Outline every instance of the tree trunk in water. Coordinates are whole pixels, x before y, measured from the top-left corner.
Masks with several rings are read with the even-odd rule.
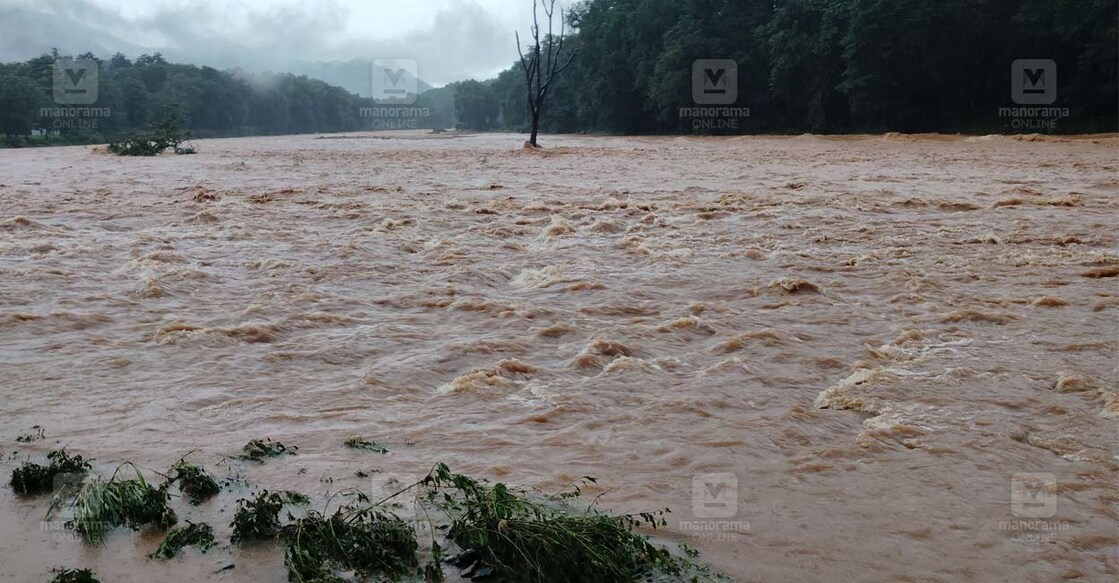
[[[534,108],[532,112],[532,119],[531,134],[529,142],[533,147],[539,147],[537,142],[539,127],[539,121],[540,115],[538,110]]]

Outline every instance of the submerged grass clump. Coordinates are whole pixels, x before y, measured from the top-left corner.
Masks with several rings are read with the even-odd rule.
[[[244,454],[238,457],[241,459],[262,462],[267,458],[278,457],[282,455],[295,455],[299,447],[289,447],[280,442],[267,439],[254,439],[247,443],[243,448]]]
[[[191,505],[198,505],[205,500],[220,493],[220,487],[213,477],[203,467],[194,465],[181,460],[169,468],[172,473],[169,481],[178,483],[180,492],[186,494]]]
[[[452,522],[447,537],[464,549],[477,552],[484,564],[492,567],[501,580],[585,583],[590,582],[631,582],[654,570],[679,576],[688,566],[687,562],[674,556],[667,550],[653,545],[648,537],[637,534],[632,530],[641,526],[657,527],[665,525],[663,514],[668,511],[618,516],[604,515],[591,506],[579,515],[555,502],[577,498],[580,492],[578,487],[540,502],[532,501],[526,492],[508,488],[505,484],[485,485],[465,475],[451,473],[445,464],[439,464],[424,482],[428,489],[427,499],[447,512]]]
[[[370,450],[379,453],[384,454],[388,453],[388,449],[385,447],[372,441],[366,440],[360,436],[355,435],[348,438],[344,443],[349,448]]]
[[[148,484],[139,470],[133,466],[137,477],[127,480],[117,480],[120,467],[109,481],[96,480],[86,484],[79,490],[75,499],[74,528],[85,541],[91,543],[102,543],[108,530],[124,525],[136,530],[148,525],[164,528],[169,528],[177,522],[177,515],[169,506],[168,483],[156,488]]]
[[[101,583],[90,569],[73,569],[65,568],[57,570],[55,576],[50,583]]]
[[[318,512],[312,511],[282,529],[281,537],[286,546],[285,561],[291,583],[321,583],[325,581],[341,581],[334,571],[353,571],[361,580],[377,575],[386,575],[394,578],[412,571],[418,564],[416,534],[412,527],[394,514],[382,508],[374,507],[357,508],[346,507],[339,509],[329,518]]]
[[[40,426],[36,425],[32,427],[33,432],[24,434],[17,436],[16,441],[19,443],[28,443],[40,440],[45,438],[45,430]]]
[[[237,501],[237,509],[231,524],[233,531],[231,539],[234,542],[246,542],[272,539],[279,533],[281,526],[279,515],[284,506],[288,504],[297,505],[309,504],[310,499],[301,493],[288,491],[282,492],[271,492],[264,490],[251,499],[241,499]]]
[[[34,495],[53,491],[57,480],[71,482],[88,472],[91,466],[81,455],[70,456],[65,449],[50,452],[48,456],[49,464],[44,466],[30,462],[25,462],[12,473],[10,484],[15,493],[25,495]]]
[[[173,558],[184,548],[188,546],[197,546],[203,554],[216,545],[212,527],[205,523],[193,523],[187,520],[187,526],[173,529],[167,535],[156,551],[150,555],[150,558],[165,559]]]

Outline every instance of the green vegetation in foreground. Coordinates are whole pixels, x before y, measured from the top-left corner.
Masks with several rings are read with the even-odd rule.
[[[149,524],[166,530],[177,522],[177,515],[169,506],[168,482],[156,488],[148,484],[139,470],[130,464],[137,477],[127,480],[119,480],[117,476],[121,468],[117,470],[109,481],[95,480],[84,485],[78,492],[75,500],[74,529],[87,543],[102,543],[108,531],[119,526],[127,526],[135,530]]]
[[[73,569],[65,568],[57,570],[55,576],[50,583],[101,583],[90,569]]]
[[[375,442],[366,440],[360,436],[355,435],[348,438],[344,443],[346,447],[357,449],[363,449],[384,454],[388,453],[388,449],[385,447]]]
[[[214,478],[202,467],[188,463],[181,459],[169,469],[172,473],[169,482],[178,482],[180,492],[187,495],[191,505],[198,505],[207,499],[220,493],[220,487]]]
[[[538,581],[584,583],[631,582],[653,572],[681,575],[691,568],[688,562],[653,544],[649,537],[632,532],[643,525],[653,528],[666,525],[663,515],[669,511],[616,516],[600,513],[593,505],[576,514],[559,502],[578,498],[582,492],[578,486],[542,501],[533,501],[525,491],[512,489],[503,484],[486,485],[468,476],[452,473],[445,464],[439,464],[423,482],[427,490],[427,500],[447,513],[451,523],[447,536],[461,548],[478,552],[486,565],[492,566],[501,581]],[[586,477],[584,483],[594,482],[594,478]]]
[[[254,439],[247,443],[243,448],[244,454],[236,457],[240,459],[262,462],[267,458],[278,457],[282,455],[296,455],[298,448],[294,446],[290,447],[284,445],[283,443],[266,438],[267,439]]]
[[[205,523],[194,523],[187,520],[187,526],[175,528],[169,532],[156,551],[148,556],[159,559],[169,559],[174,557],[184,548],[188,546],[197,546],[203,554],[216,545],[212,527]]]
[[[10,485],[15,493],[23,495],[35,495],[50,492],[54,489],[55,483],[59,478],[69,481],[88,472],[91,466],[81,455],[70,456],[65,449],[48,452],[49,465],[45,466],[30,462],[25,462],[18,468],[13,471],[10,481]]]
[[[725,578],[691,562],[699,553],[682,544],[676,554],[635,530],[664,527],[667,510],[614,516],[599,511],[593,503],[582,509],[573,504],[592,477],[552,496],[537,496],[501,483],[493,484],[454,472],[440,462],[424,478],[375,503],[359,492],[354,502],[338,507],[329,515],[330,499],[322,511],[312,509],[280,519],[285,507],[310,504],[308,496],[292,491],[263,491],[239,501],[231,524],[233,544],[279,539],[290,583],[345,583],[356,578],[386,580],[420,577],[429,582],[443,582],[443,562],[463,570],[462,576],[475,580],[484,578],[502,582],[605,583],[662,580],[711,581]],[[164,483],[155,488],[132,463],[121,464],[109,480],[98,479],[85,483],[74,497],[74,518],[68,524],[88,543],[101,543],[112,528],[152,526],[170,530],[150,559],[171,559],[188,546],[196,546],[204,553],[216,545],[213,528],[202,521],[171,529],[179,519],[169,505],[169,488],[176,481],[189,497],[195,493],[191,483],[201,483],[205,498],[221,493],[204,469],[179,459]],[[404,506],[391,500],[410,492],[423,517],[422,522],[400,518],[396,510]],[[88,570],[62,570],[54,581],[96,581]],[[61,451],[52,453],[51,460],[87,470],[90,465]],[[287,453],[290,449],[276,442],[256,440],[253,449]],[[430,533],[430,552],[421,555],[417,532]],[[443,561],[444,544],[462,551]],[[118,477],[125,465],[136,473],[132,479]],[[53,511],[63,494],[50,504]]]
[[[241,499],[237,501],[237,509],[231,524],[233,530],[232,539],[234,543],[267,540],[274,539],[281,529],[279,514],[285,505],[308,505],[311,499],[301,493],[289,491],[281,492],[270,492],[265,490],[250,499]]]
[[[389,511],[378,507],[342,507],[328,518],[316,511],[310,511],[305,516],[282,528],[281,538],[285,545],[285,562],[291,583],[309,583],[341,580],[333,571],[353,571],[362,579],[379,574],[398,576],[409,572],[418,565],[416,534],[411,526]]]

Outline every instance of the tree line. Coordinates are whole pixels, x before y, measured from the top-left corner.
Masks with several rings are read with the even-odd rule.
[[[568,35],[562,50],[575,52],[570,65],[550,86],[542,111],[541,130],[547,133],[686,134],[694,133],[997,132],[1117,132],[1119,104],[1119,2],[1104,0],[582,0],[566,11]],[[101,142],[175,118],[196,137],[307,133],[414,128],[529,131],[530,118],[522,63],[517,62],[492,79],[462,81],[422,93],[414,105],[389,108],[318,80],[287,74],[257,74],[169,63],[156,53],[131,60],[120,53],[104,61],[89,53],[77,57],[99,63],[99,107],[108,114],[93,121],[68,119],[51,97],[56,52],[17,63],[0,64],[0,132],[11,146],[28,143],[32,131],[64,143]],[[749,111],[730,127],[695,126],[693,85],[696,59],[728,59],[737,64],[737,108]],[[1013,109],[1011,65],[1018,59],[1046,59],[1056,64],[1046,79],[1057,93],[1040,126],[1019,123],[1039,115],[1035,108]]]
[[[1119,51],[1119,3],[1112,0],[587,0],[571,6],[566,18],[575,35],[565,41],[576,53],[572,66],[554,83],[541,126],[545,132],[601,132],[631,134],[695,133],[694,120],[680,112],[694,106],[692,91],[693,62],[700,59],[729,59],[737,63],[738,106],[750,112],[731,132],[822,133],[899,131],[906,132],[1117,131]],[[456,112],[460,123],[468,128],[524,131],[528,126],[523,77],[516,63],[492,80],[463,82],[457,85]],[[1019,59],[1046,59],[1057,65],[1046,80],[1056,86],[1055,111],[999,110],[1020,107],[1012,98],[1012,63]],[[1053,125],[1024,123],[1022,118],[1054,119]],[[710,134],[728,131],[719,128],[700,130]]]
[[[96,143],[163,124],[171,118],[196,137],[208,137],[357,131],[376,129],[441,128],[453,127],[453,97],[445,91],[430,91],[418,96],[415,103],[405,106],[386,106],[318,80],[289,74],[249,74],[239,70],[220,71],[210,67],[169,63],[159,54],[141,56],[133,61],[119,53],[105,61],[90,53],[75,56],[80,62],[95,62],[98,71],[96,103],[79,105],[59,104],[54,97],[55,63],[72,57],[55,52],[18,63],[0,63],[0,131],[9,145],[23,145],[36,142],[29,137],[32,133],[43,134],[40,140],[52,143]]]

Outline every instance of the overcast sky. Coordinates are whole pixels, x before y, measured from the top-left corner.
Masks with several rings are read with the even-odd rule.
[[[225,68],[238,66],[252,71],[300,69],[294,63],[359,59],[405,58],[417,60],[420,78],[436,86],[464,78],[488,78],[512,64],[516,57],[514,29],[527,30],[531,17],[531,0],[0,0],[0,61],[26,60],[55,48],[74,55],[89,51],[106,58],[119,51],[133,58],[144,52],[162,52],[168,60]]]

